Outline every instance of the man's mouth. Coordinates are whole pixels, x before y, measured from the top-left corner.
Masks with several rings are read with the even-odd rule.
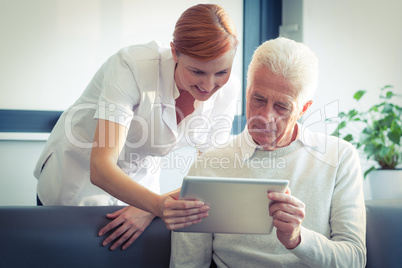
[[[277,130],[275,123],[271,122],[266,124],[261,124],[255,123],[253,128],[256,130],[267,134],[270,133],[276,132]]]

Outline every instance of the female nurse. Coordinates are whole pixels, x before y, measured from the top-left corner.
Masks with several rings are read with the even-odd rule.
[[[196,146],[202,151],[211,146],[222,144],[228,140],[236,104],[236,99],[240,84],[230,73],[238,42],[234,25],[227,13],[219,5],[201,4],[187,9],[177,21],[170,48],[164,48],[154,42],[124,48],[109,58],[97,72],[79,99],[61,115],[51,134],[35,168],[34,174],[38,181],[37,188],[38,204],[49,205],[63,205],[110,206],[128,204],[125,208],[107,216],[114,220],[99,231],[100,236],[117,227],[103,242],[104,247],[116,240],[111,246],[112,251],[120,246],[125,249],[132,244],[156,216],[163,218],[168,229],[173,230],[197,223],[207,216],[209,207],[198,201],[177,200],[179,190],[163,195],[159,194],[160,157],[183,146]]]

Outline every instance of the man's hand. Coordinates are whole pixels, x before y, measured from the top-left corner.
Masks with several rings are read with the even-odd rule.
[[[137,239],[153,220],[155,216],[149,213],[139,209],[131,206],[128,206],[111,214],[107,214],[107,218],[114,219],[99,231],[98,235],[101,236],[105,234],[109,231],[119,226],[118,228],[103,241],[102,245],[106,246],[116,239],[119,238],[110,248],[112,250],[116,249],[123,244],[122,249],[125,250]]]
[[[163,214],[162,218],[165,223],[166,227],[170,230],[174,230],[192,225],[201,222],[201,219],[208,217],[209,206],[200,201],[192,200],[178,200],[179,194],[180,192],[173,193],[175,194],[168,195],[164,198],[162,208]]]
[[[288,249],[292,249],[296,247],[300,244],[301,240],[300,232],[301,228],[301,224],[305,217],[305,206],[303,202],[291,195],[289,187],[286,193],[271,192],[267,194],[268,198],[274,202],[270,205],[269,212],[273,219],[273,224],[277,229],[277,236],[279,241]]]

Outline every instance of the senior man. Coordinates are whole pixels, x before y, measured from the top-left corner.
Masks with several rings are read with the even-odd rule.
[[[274,232],[270,235],[230,234],[172,233],[171,267],[209,267],[212,260],[219,267],[364,267],[366,262],[365,231],[365,211],[361,173],[358,154],[350,144],[339,139],[310,131],[297,122],[311,105],[318,78],[318,61],[313,52],[304,45],[285,38],[278,38],[266,42],[256,49],[248,70],[247,103],[247,125],[244,131],[223,148],[216,148],[205,153],[198,158],[189,171],[189,175],[283,179],[289,180],[289,190],[285,193],[268,193],[267,198],[274,201],[269,210],[269,214],[273,216]],[[218,158],[221,164],[216,165]]]

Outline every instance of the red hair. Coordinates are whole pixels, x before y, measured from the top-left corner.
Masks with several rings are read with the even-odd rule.
[[[173,35],[173,41],[176,51],[183,54],[194,58],[200,61],[207,61],[215,59],[219,57],[231,49],[237,47],[238,41],[235,27],[230,17],[222,7],[212,4],[199,4],[186,10],[177,21]]]

